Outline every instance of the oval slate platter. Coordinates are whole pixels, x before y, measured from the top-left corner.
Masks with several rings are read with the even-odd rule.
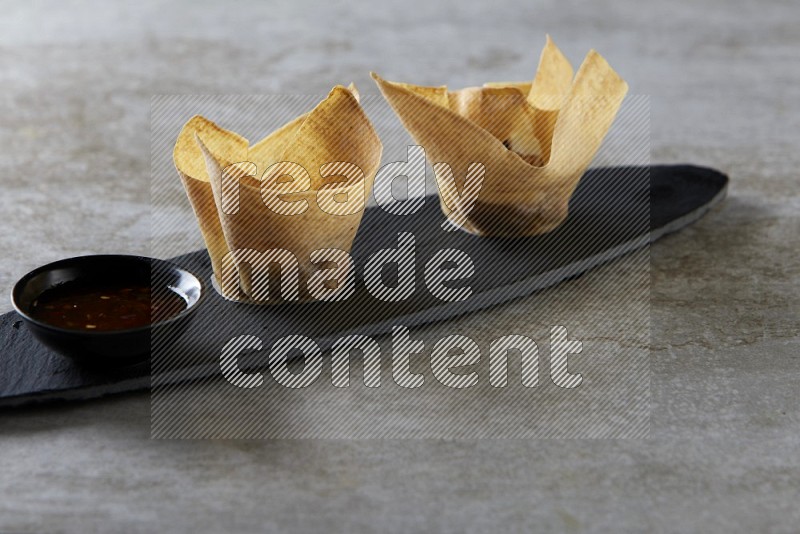
[[[420,211],[410,216],[396,216],[374,207],[367,209],[351,253],[360,273],[368,256],[381,249],[397,247],[399,232],[412,232],[416,243],[416,291],[405,301],[393,303],[382,302],[369,295],[359,279],[355,295],[342,302],[256,306],[226,302],[207,284],[206,295],[187,332],[170,350],[168,359],[157,348],[153,361],[159,383],[219,375],[218,358],[224,342],[239,334],[259,335],[267,347],[275,338],[296,333],[309,336],[326,349],[333,340],[349,333],[373,335],[389,332],[394,324],[412,326],[445,319],[521,297],[568,279],[638,248],[694,222],[725,197],[728,177],[712,169],[686,165],[641,167],[616,167],[593,169],[586,173],[571,201],[569,218],[559,229],[542,236],[513,240],[475,237],[462,231],[445,231],[437,197],[429,196]],[[146,389],[152,385],[149,363],[112,371],[82,368],[37,343],[14,312],[0,316],[0,407],[52,400],[85,399],[118,392]],[[475,273],[469,281],[473,294],[464,302],[447,303],[433,297],[424,285],[424,264],[436,251],[451,247],[467,252],[475,264]],[[211,273],[208,257],[204,249],[172,260],[208,281]],[[391,285],[392,274],[387,270],[385,281]]]

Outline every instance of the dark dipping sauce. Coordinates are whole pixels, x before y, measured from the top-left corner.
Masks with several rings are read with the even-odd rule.
[[[179,294],[167,289],[152,292],[150,285],[145,285],[122,287],[89,285],[73,281],[45,291],[33,302],[30,312],[31,317],[41,322],[61,328],[88,331],[110,331],[131,329],[145,326],[168,319],[177,315],[187,308],[187,302]]]

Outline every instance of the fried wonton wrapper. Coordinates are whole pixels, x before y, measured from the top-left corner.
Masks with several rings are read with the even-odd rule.
[[[279,283],[267,263],[259,263],[253,254],[279,250],[291,252],[297,260],[299,296],[289,289],[290,300],[311,300],[306,288],[310,277],[321,269],[351,276],[352,264],[348,259],[334,253],[313,258],[314,251],[330,249],[350,252],[379,163],[383,146],[358,101],[358,94],[353,85],[348,88],[336,86],[325,99],[311,111],[290,122],[252,146],[242,137],[198,116],[189,119],[178,138],[174,151],[174,160],[199,223],[211,260],[217,284],[226,298],[254,302],[273,303],[288,299],[282,285],[295,283],[281,262]],[[258,293],[265,281],[269,282],[269,294]],[[320,286],[332,290],[330,281]],[[231,268],[237,269],[235,279],[231,275]],[[249,257],[244,251],[253,251]]]
[[[628,89],[627,85],[597,52],[590,50],[573,80],[573,68],[548,35],[533,82],[488,83],[484,86],[451,91],[444,87],[425,87],[387,81],[372,73],[381,91],[415,141],[424,148],[433,165],[439,187],[441,207],[450,221],[468,231],[480,235],[507,237],[531,236],[551,231],[565,220],[570,198],[610,127]],[[483,182],[469,201],[470,191],[465,186],[467,174],[475,176],[479,169],[469,167],[474,163],[484,164]]]

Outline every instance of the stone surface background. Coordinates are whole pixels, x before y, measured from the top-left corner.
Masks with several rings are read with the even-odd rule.
[[[591,46],[603,53],[630,83],[632,93],[651,95],[652,161],[697,163],[717,167],[732,176],[729,200],[695,226],[652,247],[652,426],[649,441],[395,441],[150,442],[148,393],[91,402],[17,410],[0,414],[0,531],[217,531],[234,526],[244,530],[433,531],[541,530],[546,531],[796,531],[800,513],[795,501],[800,490],[800,414],[799,263],[800,199],[797,188],[800,138],[800,9],[794,1],[679,1],[651,3],[622,0],[575,4],[555,1],[505,2],[317,3],[303,0],[295,2],[103,3],[98,2],[4,3],[0,12],[0,209],[6,226],[1,234],[0,292],[7,295],[14,280],[28,269],[65,256],[104,252],[147,253],[149,246],[150,97],[160,93],[323,93],[335,82],[355,81],[364,91],[374,92],[367,72],[377,70],[390,79],[457,86],[531,76],[546,31],[576,63]],[[480,324],[482,336],[527,321],[532,301],[522,300],[475,316],[425,329],[436,337]],[[591,290],[615,270],[609,265],[569,284]]]

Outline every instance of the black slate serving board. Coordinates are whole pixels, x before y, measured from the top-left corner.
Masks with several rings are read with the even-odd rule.
[[[617,167],[588,170],[571,201],[568,221],[550,234],[522,239],[481,238],[459,231],[442,230],[443,217],[436,197],[428,197],[422,209],[412,216],[398,217],[375,207],[367,209],[351,254],[360,271],[367,257],[381,248],[396,248],[399,232],[411,232],[416,238],[417,289],[408,300],[392,303],[382,302],[369,295],[359,279],[356,294],[341,303],[320,302],[274,306],[256,306],[227,302],[210,287],[210,264],[205,250],[174,258],[174,262],[197,274],[206,284],[206,295],[185,335],[170,350],[170,358],[154,358],[159,383],[218,375],[219,352],[226,341],[240,334],[259,335],[267,348],[273,339],[294,333],[314,338],[324,349],[335,339],[349,333],[373,335],[389,332],[394,324],[412,326],[445,319],[520,297],[553,285],[638,248],[695,221],[724,198],[728,180],[726,176],[708,167],[684,166]],[[52,400],[84,399],[119,392],[150,388],[151,384],[150,363],[114,370],[100,370],[82,367],[40,345],[29,333],[16,312],[0,315],[0,407]],[[456,248],[467,252],[475,264],[475,274],[469,281],[474,293],[464,302],[446,303],[433,297],[426,289],[423,274],[425,263],[432,254],[443,248]]]

